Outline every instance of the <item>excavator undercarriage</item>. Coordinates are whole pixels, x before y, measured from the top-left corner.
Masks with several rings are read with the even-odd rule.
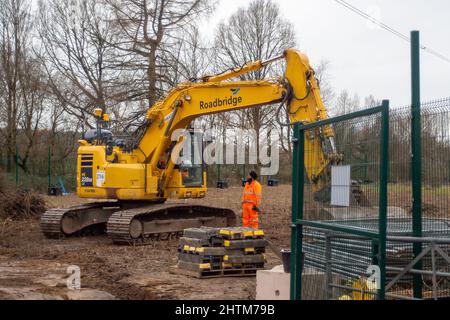
[[[210,227],[217,227],[234,226],[236,222],[236,215],[232,210],[220,208],[182,203],[153,203],[145,204],[137,202],[133,203],[116,201],[118,202],[102,202],[90,203],[66,209],[49,209],[41,216],[41,230],[47,238],[63,238],[69,236],[88,234],[93,228],[97,231],[105,231],[115,244],[143,245],[152,240],[164,240],[180,236],[184,229],[188,228],[205,226]]]

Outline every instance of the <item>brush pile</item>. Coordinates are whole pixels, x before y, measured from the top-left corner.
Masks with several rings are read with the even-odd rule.
[[[0,219],[24,220],[40,216],[46,210],[45,201],[41,196],[33,192],[17,189],[8,190],[5,186],[3,177],[0,174]]]

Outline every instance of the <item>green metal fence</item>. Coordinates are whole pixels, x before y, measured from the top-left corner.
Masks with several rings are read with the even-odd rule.
[[[335,299],[349,296],[354,290],[347,292],[349,288],[354,287],[370,266],[378,266],[379,282],[385,283],[385,256],[387,213],[388,144],[389,130],[389,102],[385,100],[381,106],[319,122],[294,127],[293,202],[292,229],[291,299]],[[308,161],[308,157],[313,157],[317,150],[309,149],[305,139],[321,139],[319,133],[324,131],[324,126],[332,126],[336,137],[335,143],[337,153],[343,156],[343,162],[326,170],[342,170],[349,173],[340,180],[328,179],[320,192],[305,177],[305,173],[316,169],[324,164]],[[378,288],[365,293],[382,299],[384,298],[384,286]],[[355,244],[354,236],[364,240],[362,244]],[[321,201],[316,201],[318,192],[322,194]],[[369,259],[366,261],[358,258],[358,254]],[[324,191],[331,196],[324,198]],[[363,251],[363,256],[360,252],[355,254],[355,250]],[[343,242],[342,238],[350,238]],[[334,194],[339,196],[334,200]]]
[[[61,188],[61,184],[67,192],[74,192],[76,188],[76,156],[73,152],[62,160],[60,159],[60,155],[55,155],[51,149],[40,150],[40,153],[34,154],[29,159],[26,164],[25,169],[19,165],[20,161],[19,157],[23,157],[24,151],[18,146],[16,149],[16,154],[11,161],[11,169],[8,173],[6,164],[7,160],[5,155],[0,155],[0,170],[5,184],[11,187],[16,187],[22,189],[28,189],[42,192],[46,192],[49,186]]]
[[[296,135],[293,194],[292,247],[292,299],[373,299],[377,298],[396,299],[441,299],[450,297],[450,98],[421,104],[419,109],[421,120],[419,134],[414,134],[414,112],[411,107],[397,108],[389,110],[389,122],[382,112],[372,113],[374,109],[329,120],[335,130],[337,151],[345,157],[342,165],[349,165],[354,200],[347,206],[335,206],[318,202],[314,198],[312,187],[304,174],[304,159],[309,156],[303,145],[305,139],[311,136],[308,132],[311,128],[320,128],[324,123],[306,126],[297,126],[295,130]],[[420,200],[414,209],[414,190],[417,186],[412,151],[416,139],[420,139]],[[370,282],[366,281],[374,269],[368,270],[368,266],[380,266],[380,287],[375,293]],[[332,185],[330,180],[331,187],[349,187]],[[417,216],[417,205],[420,210]]]
[[[397,227],[403,232],[389,235],[387,244],[395,253],[395,258],[387,268],[387,274],[393,278],[406,269],[409,270],[393,284],[387,283],[389,293],[396,298],[412,299],[417,298],[450,298],[450,259],[446,259],[450,253],[449,241],[450,237],[450,98],[423,103],[419,107],[421,121],[418,134],[414,134],[412,128],[414,124],[411,106],[396,109],[391,112],[390,127],[390,177],[388,186],[389,196],[389,206],[397,209],[396,221]],[[421,146],[420,161],[420,176],[415,169],[412,154],[413,146],[418,138]],[[407,268],[409,263],[426,250],[431,248],[411,268]],[[418,190],[420,195],[419,202],[414,193],[414,184],[419,184]],[[447,256],[441,256],[439,249]],[[413,237],[406,242],[405,237]],[[420,181],[415,181],[419,175]]]

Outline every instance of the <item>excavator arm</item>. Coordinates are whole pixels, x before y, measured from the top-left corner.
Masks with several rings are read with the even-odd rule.
[[[173,163],[162,170],[158,168],[158,162],[164,154],[170,152],[172,142],[171,137],[173,132],[178,129],[187,128],[193,120],[204,115],[227,112],[242,109],[259,107],[265,105],[284,104],[289,116],[290,121],[289,125],[296,123],[308,123],[326,119],[327,111],[321,98],[319,85],[306,55],[294,49],[287,49],[283,56],[277,57],[267,61],[257,61],[236,69],[217,75],[203,77],[199,83],[186,83],[177,87],[163,100],[147,111],[147,120],[149,125],[135,152],[141,163],[148,163],[152,172],[159,172],[159,189],[163,192],[174,167]],[[334,135],[332,128],[328,126],[321,129],[314,130],[305,141],[305,166],[314,191],[318,191],[323,188],[326,180],[325,168],[333,161],[339,158],[336,154],[333,139]],[[286,59],[286,70],[283,78],[254,81],[230,81],[230,79],[238,77],[246,73],[262,68],[279,59]]]

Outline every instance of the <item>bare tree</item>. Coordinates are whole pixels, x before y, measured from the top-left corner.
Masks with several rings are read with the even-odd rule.
[[[209,47],[203,38],[197,25],[192,25],[180,30],[177,37],[180,39],[177,57],[177,72],[173,72],[173,84],[175,85],[183,81],[192,80],[197,80],[209,72],[213,66],[213,59],[210,58],[214,55],[214,48]]]
[[[330,76],[328,72],[330,66],[330,62],[326,60],[322,60],[319,65],[315,67],[315,69],[316,77],[318,81],[320,86],[321,96],[324,103],[327,107],[331,104],[335,96],[335,94],[330,82]]]
[[[282,17],[279,7],[276,3],[270,0],[254,0],[245,8],[240,9],[225,22],[219,25],[215,41],[218,70],[228,69],[243,65],[249,61],[262,60],[282,54],[285,49],[295,46],[295,34],[293,25]],[[275,107],[261,107],[234,112],[234,119],[225,119],[229,123],[241,127],[249,127],[256,131],[258,139],[262,130],[274,125],[275,113]],[[264,68],[242,76],[241,80],[257,80],[282,73],[281,65],[273,65],[269,68]],[[282,137],[285,133],[283,127],[280,131]],[[289,128],[287,133],[289,136]],[[259,144],[259,140],[255,142]]]
[[[377,99],[372,95],[368,95],[370,96],[365,97],[364,102],[364,107],[368,108],[375,107],[381,105],[381,101]]]
[[[28,57],[23,63],[23,68],[27,71],[20,74],[20,104],[18,124],[23,141],[20,145],[20,152],[17,158],[17,163],[25,173],[29,171],[28,162],[32,154],[32,150],[37,142],[38,133],[41,128],[43,116],[47,105],[46,78],[43,70],[38,60],[32,57]]]
[[[153,105],[156,101],[169,87],[173,86],[173,79],[170,75],[178,66],[180,42],[179,31],[195,24],[196,18],[210,11],[216,2],[209,0],[190,0],[186,1],[172,0],[105,0],[114,13],[114,23],[119,35],[119,41],[113,45],[122,52],[120,66],[125,69],[132,70],[143,80],[140,87],[142,96],[146,97],[149,105]]]
[[[67,107],[66,111],[82,120],[88,124],[86,118],[96,106],[106,110],[107,103],[116,104],[133,96],[134,79],[114,64],[116,50],[109,44],[115,42],[115,37],[112,31],[112,24],[108,11],[103,8],[102,3],[94,0],[83,0],[75,1],[75,6],[64,0],[51,0],[47,2],[41,1],[39,5],[38,28],[39,40],[43,43],[39,54],[48,74],[50,87],[59,100]]]
[[[29,12],[30,8],[25,0],[5,0],[0,2],[0,85],[2,89],[0,108],[2,108],[0,122],[5,126],[5,130],[3,131],[7,158],[6,165],[6,170],[11,172],[18,130],[18,125],[21,94],[20,91],[20,82],[26,72],[24,62],[26,58],[25,55],[26,48],[29,43],[29,36],[31,24]]]
[[[356,94],[352,97],[348,91],[343,89],[336,99],[336,101],[334,107],[332,110],[333,117],[334,116],[350,113],[356,111],[361,108],[360,104],[360,100],[358,96]]]

